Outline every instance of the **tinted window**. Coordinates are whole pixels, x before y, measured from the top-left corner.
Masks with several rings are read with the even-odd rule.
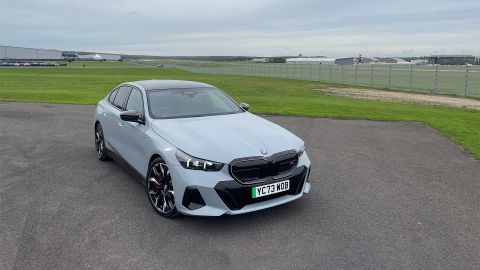
[[[212,115],[239,113],[244,111],[221,91],[213,88],[202,88],[200,89],[177,89],[150,91],[148,93],[148,103],[151,116],[155,118],[171,118],[190,117]]]
[[[123,86],[119,88],[118,92],[115,97],[113,104],[118,108],[122,109],[130,93],[131,89],[131,87],[127,86]]]
[[[143,105],[143,100],[141,92],[137,89],[133,89],[130,95],[126,106],[126,110],[128,111],[132,110],[137,112],[142,113],[144,112]]]
[[[116,89],[110,94],[109,98],[109,102],[113,104],[114,99],[118,91],[118,88]]]

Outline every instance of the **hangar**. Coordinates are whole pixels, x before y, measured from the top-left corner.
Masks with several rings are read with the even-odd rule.
[[[432,55],[428,57],[428,62],[429,64],[448,65],[458,65],[475,64],[477,60],[476,56],[470,55]]]
[[[302,57],[304,58],[298,57],[300,58],[292,58],[286,59],[286,63],[289,64],[334,64],[335,62],[335,58],[321,57]]]
[[[6,46],[0,45],[0,60],[6,61],[7,60],[15,60],[13,61],[22,60],[63,60],[62,52],[58,50],[39,49],[29,48],[10,46]]]

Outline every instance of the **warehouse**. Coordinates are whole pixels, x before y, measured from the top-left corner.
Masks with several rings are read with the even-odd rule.
[[[428,62],[429,64],[448,65],[458,65],[475,64],[477,60],[475,56],[471,55],[432,55],[428,57]]]
[[[318,57],[314,58],[315,57],[309,58],[310,57],[306,57],[302,58],[292,58],[286,59],[286,63],[289,64],[334,64],[335,60],[335,58],[322,57]]]
[[[0,45],[0,60],[5,61],[9,61],[13,60],[15,61],[20,60],[24,61],[33,60],[63,60],[62,52],[57,50],[50,50],[29,48],[9,46],[4,46]]]
[[[335,59],[334,63],[338,65],[352,65],[357,63],[357,58],[355,57],[346,57],[344,58],[339,58]]]

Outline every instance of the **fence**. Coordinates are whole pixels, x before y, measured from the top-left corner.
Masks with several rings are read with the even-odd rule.
[[[245,63],[215,62],[187,62],[179,61],[167,66],[175,67],[193,72],[216,74],[222,74],[263,77],[272,77],[327,82],[347,85],[368,87],[428,93],[475,97],[480,97],[480,66],[429,66],[374,64],[340,65],[296,64]]]

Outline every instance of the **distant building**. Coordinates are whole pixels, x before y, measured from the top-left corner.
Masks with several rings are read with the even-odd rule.
[[[334,64],[341,65],[352,65],[358,63],[358,58],[354,57],[345,57],[343,58],[338,58],[334,60]]]
[[[0,60],[5,61],[31,61],[54,60],[63,60],[62,52],[57,50],[37,49],[33,48],[29,48],[9,46],[4,46],[0,45]]]
[[[425,59],[414,59],[416,60],[411,60],[410,62],[411,64],[421,66],[430,64],[429,63],[429,61]]]
[[[376,59],[375,63],[380,64],[411,64],[411,63],[405,60],[400,58],[390,57],[380,57],[376,58],[373,59]]]
[[[304,57],[301,57],[297,58],[290,58],[286,59],[286,63],[289,64],[334,64],[335,62],[335,58],[322,57],[318,57],[314,58],[315,57],[310,58]]]
[[[250,61],[256,63],[267,63],[268,61],[268,59],[266,58],[253,58],[255,59],[251,59]]]
[[[286,63],[286,58],[284,57],[271,57],[267,59],[269,60],[268,61],[271,63]]]
[[[392,58],[395,59],[397,61],[396,64],[407,64],[407,65],[411,63],[401,58]]]
[[[378,58],[377,58],[379,63],[391,64],[395,64],[397,63],[397,59],[396,58],[384,57],[380,57]]]
[[[360,62],[359,60],[359,63],[366,64],[382,63],[382,62],[379,58],[369,57],[363,57],[362,57]]]
[[[477,59],[475,56],[471,55],[432,55],[428,57],[428,62],[429,64],[448,65],[458,65],[475,64]]]
[[[78,55],[77,58],[79,60],[84,60],[103,61],[118,61],[122,60],[122,59],[121,55],[114,54],[96,53],[97,54],[92,54]]]

